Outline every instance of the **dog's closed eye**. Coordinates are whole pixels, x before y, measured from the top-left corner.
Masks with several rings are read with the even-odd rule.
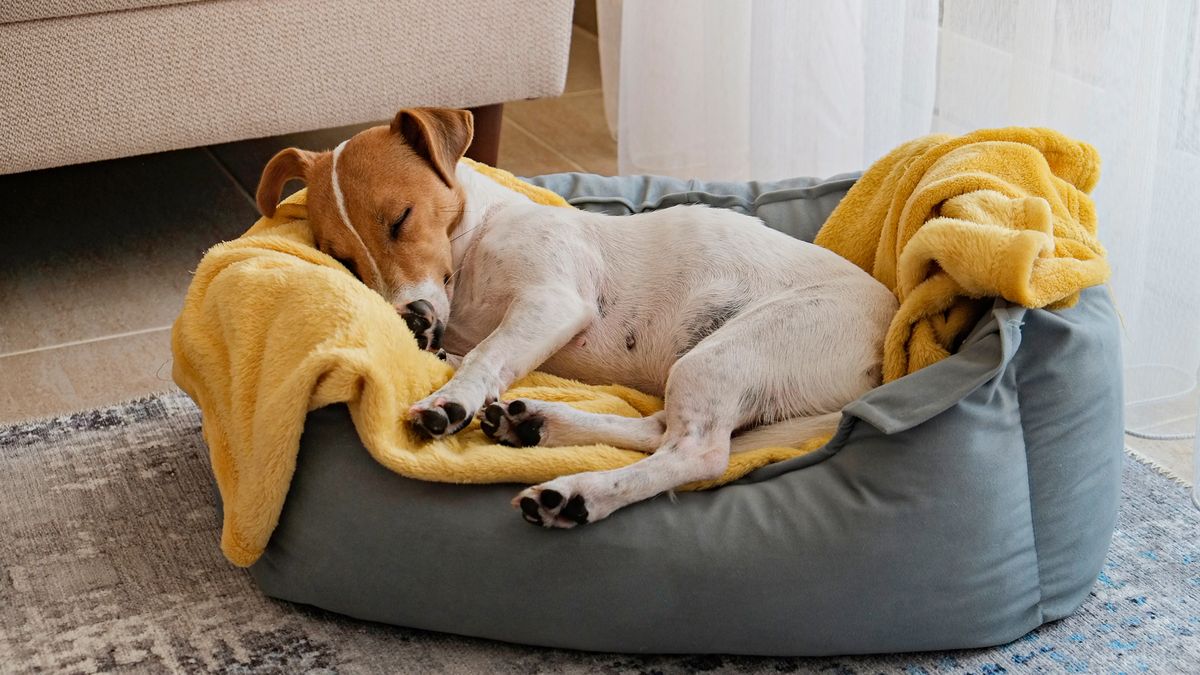
[[[411,212],[411,207],[406,207],[395,221],[391,224],[389,232],[390,239],[393,241],[397,241],[401,232],[401,228]]]

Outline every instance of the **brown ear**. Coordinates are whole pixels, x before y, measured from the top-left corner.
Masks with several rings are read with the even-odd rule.
[[[448,186],[454,186],[456,164],[466,151],[473,137],[473,116],[468,110],[436,108],[412,108],[399,111],[391,124],[391,129],[405,139],[409,146],[429,163]]]
[[[307,173],[312,164],[314,153],[294,148],[287,148],[276,154],[267,164],[261,176],[256,195],[256,202],[261,213],[268,217],[274,216],[284,185],[289,181],[295,179],[306,180]]]

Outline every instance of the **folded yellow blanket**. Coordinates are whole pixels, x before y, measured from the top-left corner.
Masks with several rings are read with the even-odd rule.
[[[873,165],[847,194],[814,240],[854,262],[895,292],[901,304],[885,338],[884,379],[890,381],[929,365],[953,352],[997,296],[1022,306],[1059,308],[1075,304],[1081,289],[1105,282],[1109,274],[1105,253],[1097,237],[1095,208],[1088,194],[1098,181],[1100,160],[1094,147],[1045,128],[1007,128],[977,131],[963,136],[931,135],[904,144]]]
[[[389,303],[355,279],[336,262],[313,247],[302,190],[284,202],[272,219],[261,219],[241,238],[212,247],[199,264],[172,333],[173,378],[201,407],[203,432],[225,510],[221,546],[229,561],[246,567],[262,554],[281,512],[295,466],[300,436],[308,411],[333,403],[346,402],[362,442],[376,461],[406,477],[442,482],[535,484],[569,473],[622,467],[645,457],[641,453],[604,446],[560,448],[512,448],[492,444],[475,424],[453,437],[427,442],[416,436],[402,420],[409,407],[449,380],[453,369],[430,354],[419,350],[410,332]],[[566,402],[588,411],[637,416],[661,411],[661,400],[624,387],[586,385],[537,372],[517,382],[504,398],[532,398]],[[698,489],[734,480],[763,465],[809,452],[825,442],[816,438],[798,448],[768,448],[736,455],[720,480],[686,487]],[[567,206],[557,195],[520,182],[505,172],[480,166],[482,172],[542,203]]]

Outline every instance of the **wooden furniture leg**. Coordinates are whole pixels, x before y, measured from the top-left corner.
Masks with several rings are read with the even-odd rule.
[[[488,165],[495,166],[498,160],[499,149],[503,115],[503,103],[499,103],[470,109],[474,116],[474,139],[465,154],[470,158]]]

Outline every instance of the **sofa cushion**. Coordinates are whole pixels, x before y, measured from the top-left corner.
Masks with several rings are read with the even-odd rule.
[[[37,2],[12,2],[0,4],[0,24],[68,17],[99,13],[141,9],[167,5],[192,3],[205,0],[41,0]]]

